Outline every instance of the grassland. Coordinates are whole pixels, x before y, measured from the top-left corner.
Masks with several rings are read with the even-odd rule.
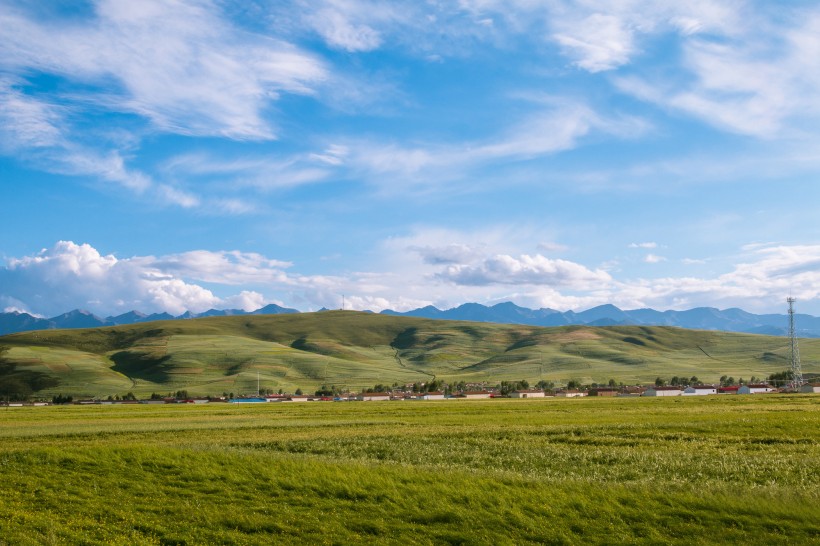
[[[174,406],[9,408],[0,411],[0,544],[361,544],[578,544],[668,544],[820,544],[820,397],[775,395],[662,399],[518,400],[423,402]]]
[[[197,396],[255,392],[259,376],[262,389],[313,390],[324,384],[355,390],[378,384],[423,382],[435,378],[447,381],[490,382],[525,379],[533,384],[542,379],[562,384],[572,379],[584,383],[609,381],[652,383],[656,377],[696,377],[706,381],[717,381],[720,376],[763,377],[788,368],[788,340],[784,338],[660,327],[583,327],[541,328],[525,326],[431,320],[350,312],[327,312],[292,315],[217,317],[183,321],[159,322],[99,329],[43,331],[0,337],[0,347],[8,347],[2,357],[17,370],[52,377],[57,384],[46,389],[40,395],[108,396],[133,392],[140,396],[184,389]],[[820,339],[806,339],[800,345],[804,372],[820,372]]]

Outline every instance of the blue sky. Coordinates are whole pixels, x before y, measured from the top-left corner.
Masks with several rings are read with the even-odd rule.
[[[391,1],[161,1],[23,2],[0,0],[0,189],[4,206],[0,242],[0,308],[49,316],[77,307],[105,314],[260,307],[272,302],[306,311],[340,307],[343,294],[348,308],[406,310],[431,304],[445,309],[469,301],[578,310],[609,302],[624,308],[740,307],[755,312],[783,312],[790,293],[801,311],[820,315],[820,7],[815,2],[713,1],[670,2],[529,0]]]

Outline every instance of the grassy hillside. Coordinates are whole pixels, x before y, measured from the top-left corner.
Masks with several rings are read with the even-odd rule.
[[[660,327],[616,327],[596,328],[581,326],[550,328],[432,320],[335,311],[289,315],[215,317],[180,321],[167,321],[98,329],[39,331],[1,337],[0,373],[8,377],[33,377],[40,381],[40,394],[72,393],[76,396],[104,396],[131,391],[138,395],[186,389],[192,394],[255,393],[258,375],[262,389],[312,390],[324,384],[357,390],[371,385],[428,381],[434,377],[448,381],[550,380],[561,383],[574,379],[584,382],[652,382],[657,377],[695,377],[712,382],[724,374],[736,377],[764,376],[788,368],[788,340],[784,338]],[[805,372],[820,372],[820,340],[805,339],[800,346]]]

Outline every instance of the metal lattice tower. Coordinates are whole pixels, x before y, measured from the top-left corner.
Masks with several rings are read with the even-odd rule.
[[[794,313],[794,308],[795,298],[789,297],[787,301],[789,305],[789,327],[791,366],[792,378],[790,386],[796,391],[802,386],[803,380],[801,366],[800,362],[798,345],[795,328]]]

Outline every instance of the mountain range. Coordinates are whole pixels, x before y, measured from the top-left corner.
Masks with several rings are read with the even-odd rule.
[[[467,303],[457,307],[445,310],[429,306],[406,312],[386,310],[380,314],[448,320],[460,320],[506,324],[520,324],[543,327],[573,325],[604,326],[629,325],[652,326],[671,326],[691,329],[712,330],[781,336],[788,335],[788,316],[784,314],[753,314],[737,308],[721,310],[715,308],[701,307],[683,311],[659,311],[651,309],[622,310],[613,305],[602,305],[580,312],[562,311],[546,308],[534,310],[506,302],[490,306],[474,303]],[[61,328],[90,328],[132,324],[149,321],[183,319],[217,316],[291,314],[300,311],[271,304],[251,312],[236,309],[218,310],[214,309],[198,314],[189,312],[176,316],[165,313],[145,314],[138,311],[102,318],[83,310],[75,310],[50,318],[42,318],[19,312],[0,313],[0,335],[25,331]],[[801,337],[820,337],[820,318],[803,314],[795,314],[796,333]]]

